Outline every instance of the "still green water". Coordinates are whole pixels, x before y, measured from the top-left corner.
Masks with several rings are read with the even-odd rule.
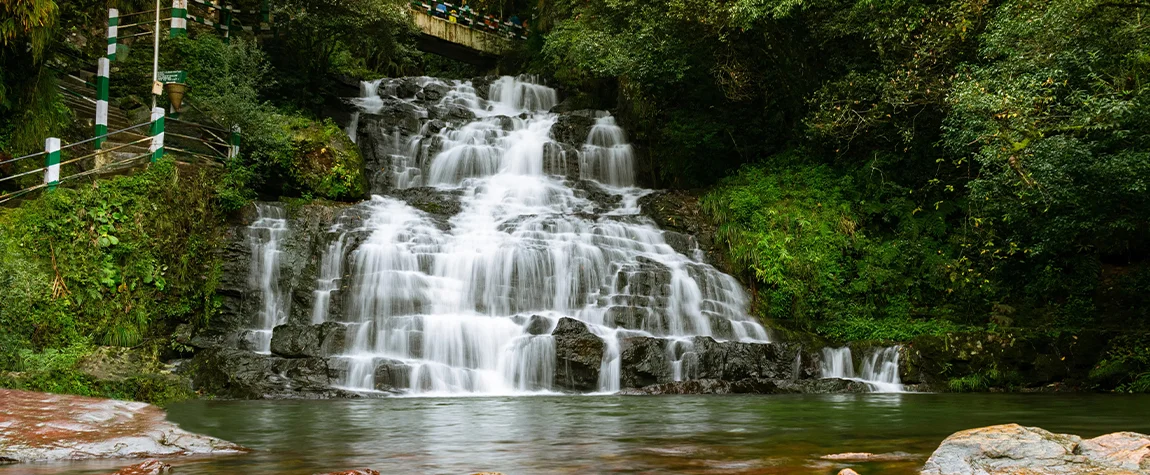
[[[168,417],[186,429],[226,439],[255,449],[251,454],[191,460],[174,460],[177,475],[226,474],[303,474],[368,466],[389,474],[468,474],[487,470],[508,474],[671,473],[696,474],[832,474],[847,466],[864,474],[915,474],[927,457],[947,435],[962,429],[1011,422],[1090,437],[1121,430],[1150,433],[1150,396],[1101,395],[907,394],[859,395],[613,397],[597,396],[486,398],[405,398],[327,401],[195,401],[171,406]],[[125,464],[101,462],[96,464],[21,466],[23,473],[107,473],[106,468]],[[823,461],[820,456],[844,452],[892,454],[901,460],[851,464]]]

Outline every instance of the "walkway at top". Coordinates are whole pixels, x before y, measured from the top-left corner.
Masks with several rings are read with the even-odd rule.
[[[421,31],[418,46],[422,50],[462,62],[483,66],[493,66],[499,57],[511,48],[514,41],[525,40],[526,31],[522,25],[498,19],[490,15],[485,15],[447,3],[437,3],[433,4],[411,1],[414,21]]]

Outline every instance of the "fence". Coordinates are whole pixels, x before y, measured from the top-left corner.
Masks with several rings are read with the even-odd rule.
[[[166,116],[163,108],[153,107],[149,121],[125,127],[109,133],[109,92],[112,61],[123,60],[121,52],[122,40],[149,35],[160,35],[156,27],[170,21],[170,37],[187,36],[187,19],[217,28],[227,41],[233,28],[250,32],[255,30],[234,17],[238,14],[259,15],[260,31],[271,31],[271,12],[268,0],[263,1],[259,10],[243,10],[208,0],[172,0],[171,17],[156,19],[156,9],[122,15],[114,8],[108,10],[107,49],[104,57],[99,58],[94,83],[67,73],[62,77],[73,86],[58,85],[70,106],[77,111],[95,115],[93,138],[63,145],[57,137],[46,138],[44,151],[0,161],[0,205],[35,191],[55,188],[61,183],[98,173],[121,170],[139,164],[157,161],[169,152],[203,160],[210,164],[219,163],[237,156],[240,151],[241,137],[239,127],[212,127]],[[201,17],[188,12],[188,1],[208,10],[208,15]],[[126,117],[117,110],[115,117],[122,123],[128,122]],[[37,183],[32,177],[42,173],[44,178]],[[94,100],[84,93],[94,88]],[[210,15],[217,15],[222,21],[211,21]],[[140,130],[146,127],[148,135],[142,135]]]
[[[164,141],[164,109],[155,107],[152,111],[152,120],[109,133],[62,146],[59,138],[52,137],[45,140],[45,151],[1,161],[0,165],[14,168],[40,160],[41,166],[0,178],[0,184],[18,183],[18,179],[43,173],[42,183],[24,186],[0,195],[1,204],[40,189],[54,189],[61,183],[99,172],[120,169],[148,161],[154,162],[163,157],[165,148]],[[132,132],[148,126],[148,136],[125,142],[106,149],[84,147],[111,138],[138,137]],[[82,162],[90,159],[98,165],[83,169]],[[63,176],[66,166],[77,171]],[[68,154],[77,154],[78,156],[62,160]]]
[[[412,9],[453,23],[457,23],[472,29],[500,35],[510,39],[527,40],[527,31],[523,25],[510,21],[502,20],[492,15],[477,12],[465,7],[457,7],[450,3],[439,2],[434,4],[414,0],[409,3]]]

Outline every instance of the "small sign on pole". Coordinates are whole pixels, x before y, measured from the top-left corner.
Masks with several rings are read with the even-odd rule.
[[[157,81],[161,83],[186,83],[186,72],[181,70],[179,71],[159,71]]]

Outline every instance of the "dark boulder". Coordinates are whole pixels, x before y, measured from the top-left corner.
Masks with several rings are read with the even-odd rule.
[[[392,360],[377,361],[374,373],[374,389],[387,392],[393,392],[409,388],[412,369],[412,367],[400,361]]]
[[[318,325],[281,325],[274,328],[271,343],[271,352],[278,356],[293,358],[318,357],[331,356],[340,353],[345,346],[347,327],[337,322],[326,322]]]
[[[398,97],[407,99],[414,98],[419,93],[421,89],[415,78],[400,78],[395,80],[394,85],[394,94]]]
[[[450,91],[450,87],[440,83],[433,82],[424,86],[422,90],[414,96],[419,100],[430,102],[435,102],[440,100]]]
[[[417,187],[397,190],[391,193],[392,197],[405,201],[408,205],[444,220],[457,214],[461,211],[460,192],[444,190],[432,187]]]
[[[606,347],[603,340],[592,333],[583,322],[563,316],[552,333],[555,340],[556,360],[554,387],[577,391],[588,391],[597,389],[601,364]]]
[[[549,333],[552,329],[553,324],[551,319],[538,315],[532,315],[527,323],[526,328],[527,333],[533,335],[544,335]]]
[[[567,113],[559,116],[551,129],[551,136],[555,141],[573,146],[580,149],[586,142],[591,129],[595,124],[594,111],[576,111],[571,113]]]
[[[649,337],[632,337],[623,339],[620,346],[621,354],[620,370],[621,388],[637,388],[670,381],[672,377],[672,370],[666,355],[666,340]]]
[[[719,342],[709,337],[694,337],[694,350],[698,356],[697,377],[703,379],[740,380],[745,379],[792,379],[794,371],[795,354],[797,350],[782,344],[764,343],[749,343],[733,341]]]
[[[497,76],[485,76],[481,77],[475,77],[470,80],[473,88],[475,89],[476,95],[483,99],[490,99],[490,90],[493,83],[500,78]]]
[[[330,387],[336,382],[325,358],[283,358],[230,348],[215,348],[198,351],[190,363],[195,389],[218,396],[242,399],[322,399],[336,397],[356,397],[355,393]]]

